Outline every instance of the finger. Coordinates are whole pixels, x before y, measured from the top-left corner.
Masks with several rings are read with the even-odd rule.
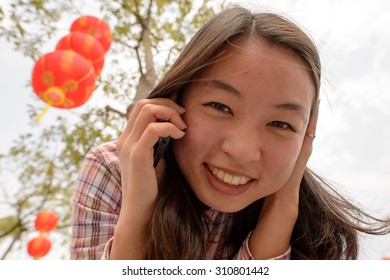
[[[319,111],[320,100],[317,100],[315,107],[313,109],[306,131],[306,135],[307,137],[312,139],[312,141],[315,137],[317,124],[318,119]]]
[[[132,129],[133,140],[138,140],[144,132],[151,124],[164,122],[168,122],[174,125],[180,130],[185,130],[187,127],[180,115],[176,110],[166,106],[148,104],[143,107],[136,120]],[[159,133],[158,137],[165,137],[167,133],[160,129],[161,130],[153,130]],[[162,128],[167,127],[171,127],[169,126],[156,126]],[[151,126],[154,127],[154,125]]]
[[[319,112],[320,100],[317,100],[317,101],[310,117],[307,127],[301,151],[302,156],[306,162],[309,158],[311,154],[312,150],[313,141],[316,135],[316,131]]]
[[[127,143],[133,143],[138,140],[149,123],[154,122],[158,120],[166,120],[171,121],[177,125],[182,129],[185,129],[185,124],[179,115],[184,113],[185,109],[177,104],[173,101],[168,99],[145,99],[137,102],[135,108],[134,108],[125,128],[118,140],[119,147]],[[160,106],[158,107],[153,109],[154,106]],[[146,116],[141,117],[144,113]],[[163,110],[160,113],[159,110]]]
[[[300,153],[297,160],[292,174],[290,178],[291,182],[295,184],[299,184],[302,179],[304,171],[305,171],[307,163],[311,155],[312,151],[313,141],[315,136],[316,130],[319,111],[319,106],[320,102],[318,100],[314,108],[311,116],[306,130],[306,134],[303,141]]]
[[[175,139],[179,139],[183,137],[186,133],[179,129],[175,125],[169,122],[163,122],[161,123],[152,123],[147,127],[137,143],[135,148],[133,150],[132,159],[136,162],[140,164],[144,164],[146,166],[153,166],[154,160],[153,161],[154,147],[155,143],[162,137],[171,137]]]
[[[134,107],[127,123],[126,127],[123,132],[123,134],[129,134],[132,130],[135,123],[140,113],[146,105],[158,105],[165,106],[177,111],[179,114],[183,114],[185,111],[185,109],[177,104],[173,100],[165,98],[156,98],[154,99],[143,99],[137,102]]]
[[[299,158],[298,159],[297,164],[300,168],[304,170],[311,155],[313,147],[313,141],[316,136],[316,131],[319,112],[319,110],[320,100],[317,100],[315,107],[314,107],[310,118],[307,127],[300,154]]]

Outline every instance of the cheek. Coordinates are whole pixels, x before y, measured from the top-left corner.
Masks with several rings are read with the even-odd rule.
[[[298,143],[291,145],[289,145],[285,147],[284,151],[279,154],[280,158],[280,161],[283,166],[283,169],[290,170],[291,173],[293,168],[294,167],[300,152],[301,147],[302,146]]]
[[[198,125],[194,122],[187,118],[184,118],[184,120],[188,128],[187,128],[185,136],[181,139],[173,141],[173,149],[176,159],[180,166],[182,170],[184,165],[186,165],[190,163],[200,156],[200,155],[204,149],[204,145],[201,144],[206,142],[204,135],[208,135],[204,131],[200,125]]]
[[[275,144],[272,155],[269,159],[272,171],[270,175],[279,182],[275,182],[275,191],[281,188],[287,181],[290,177],[292,173],[294,168],[301,149],[301,145],[299,141],[282,146],[277,147]]]
[[[210,145],[210,141],[205,141],[204,132],[199,126],[189,123],[191,122],[186,121],[187,126],[188,128],[184,137],[181,139],[173,141],[173,153],[179,168],[183,174],[187,181],[191,187],[201,184],[201,179],[203,172],[203,165],[202,165],[205,160],[207,153],[209,149],[206,145]]]
[[[175,141],[177,143],[173,146],[178,146],[174,149],[179,153],[184,153],[193,156],[198,154],[203,153],[215,142],[215,137],[213,136],[213,132],[215,135],[215,130],[213,131],[210,126],[206,124],[198,118],[194,120],[187,118],[183,118],[188,128],[187,129],[183,138],[179,140]]]

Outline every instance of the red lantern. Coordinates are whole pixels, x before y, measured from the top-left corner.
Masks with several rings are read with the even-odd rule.
[[[96,78],[94,69],[89,61],[81,55],[71,50],[60,50],[43,55],[37,60],[33,68],[32,81],[33,88],[38,97],[52,107],[68,109],[78,107],[85,103],[91,96],[95,88],[95,84]]]
[[[29,241],[27,250],[28,250],[29,255],[33,257],[35,259],[39,259],[39,258],[44,256],[50,251],[51,247],[51,241],[47,238],[44,236],[40,236],[38,237],[33,239]]]
[[[56,50],[65,50],[69,49],[74,51],[86,58],[92,63],[95,70],[95,75],[98,76],[102,69],[104,63],[104,59],[105,51],[99,41],[92,36],[85,33],[77,32],[72,32],[66,36],[61,39],[56,46]]]
[[[35,221],[35,228],[42,233],[51,231],[52,230],[56,227],[58,222],[58,218],[57,214],[51,211],[42,211],[37,214]]]
[[[95,37],[101,44],[106,53],[110,47],[112,40],[112,34],[109,27],[107,23],[101,19],[97,18],[93,16],[82,16],[75,20],[72,24],[70,30],[72,32],[76,31],[86,33]]]

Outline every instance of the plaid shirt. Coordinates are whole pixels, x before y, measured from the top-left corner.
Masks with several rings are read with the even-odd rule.
[[[82,166],[80,172],[75,188],[75,192],[73,198],[73,207],[74,205],[71,251],[71,259],[109,259],[110,250],[114,234],[114,230],[118,219],[121,207],[121,179],[118,154],[117,154],[115,142],[109,142],[93,149],[86,156]],[[209,242],[205,258],[208,259],[253,259],[248,247],[248,243],[250,235],[246,238],[238,252],[232,252],[231,248],[226,248],[224,244],[232,224],[232,214],[224,213],[211,209],[206,212],[208,226],[212,234],[206,237]],[[282,255],[273,259],[289,259],[290,255],[290,247],[287,252]]]

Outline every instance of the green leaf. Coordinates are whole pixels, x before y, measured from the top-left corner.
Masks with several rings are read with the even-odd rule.
[[[20,226],[18,226],[19,221],[17,217],[15,216],[9,216],[1,218],[0,219],[0,236],[6,235],[5,237],[15,236],[20,230]]]

